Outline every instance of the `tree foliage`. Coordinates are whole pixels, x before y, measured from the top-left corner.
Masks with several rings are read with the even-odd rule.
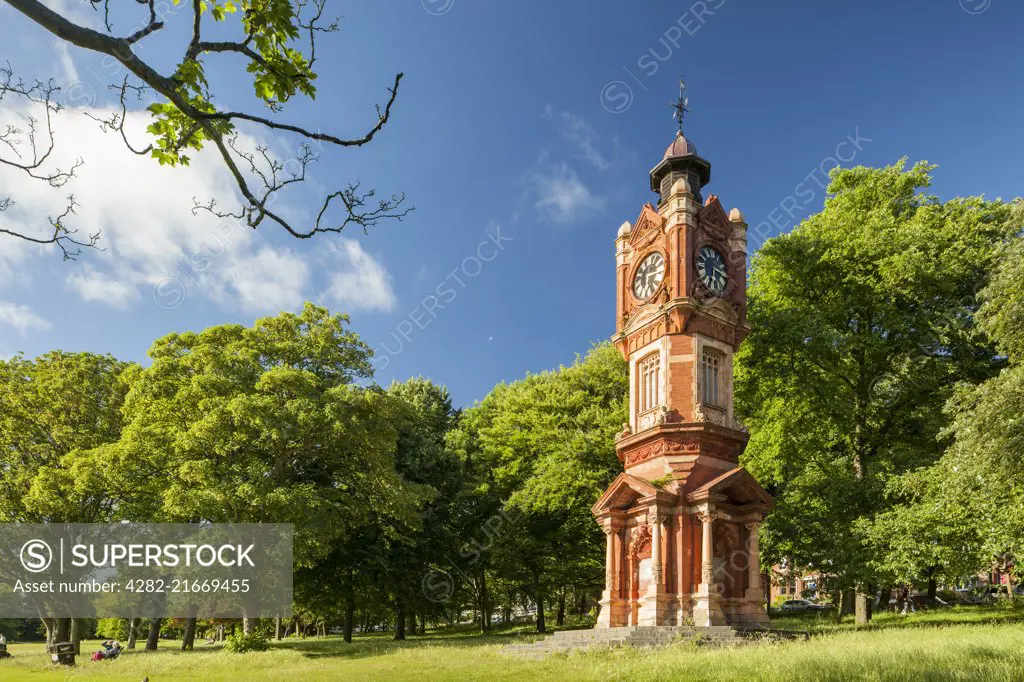
[[[602,536],[589,511],[595,500],[621,469],[615,454],[614,437],[625,420],[628,373],[621,355],[609,344],[603,344],[572,365],[498,386],[480,403],[466,412],[449,441],[466,462],[475,491],[477,513],[470,536],[478,542],[462,557],[476,567],[493,567],[496,575],[523,586],[543,613],[545,596],[559,586],[597,584],[603,572],[600,547]],[[511,512],[515,521],[486,526],[502,509]]]
[[[1024,468],[1024,300],[1024,239],[1020,231],[1024,221],[1024,204],[1017,203],[1013,220],[1018,235],[1000,249],[1000,261],[989,283],[981,293],[982,305],[977,316],[981,330],[988,334],[1009,363],[997,375],[977,385],[963,382],[945,406],[949,422],[944,433],[953,443],[937,463],[912,472],[894,482],[891,496],[900,503],[881,516],[871,538],[889,551],[880,552],[879,563],[884,567],[909,573],[933,566],[953,578],[997,565],[1005,566],[1007,557],[1024,557],[1024,485],[1019,474]],[[883,535],[886,528],[902,540],[896,548],[885,547]]]
[[[83,453],[118,440],[122,429],[121,410],[134,368],[109,356],[53,351],[33,360],[27,360],[20,355],[6,361],[0,360],[0,522],[94,522],[106,520],[111,512],[108,499],[89,492],[97,477],[95,469],[84,462]]]
[[[744,462],[776,496],[777,504],[764,529],[766,560],[790,559],[798,565],[815,567],[839,586],[866,585],[883,578],[871,567],[872,549],[863,536],[875,516],[894,504],[885,489],[893,477],[937,461],[946,444],[940,437],[947,420],[941,409],[959,381],[976,382],[992,376],[1004,364],[974,321],[979,304],[977,293],[986,283],[1000,243],[1013,234],[1012,205],[973,197],[943,202],[925,192],[932,167],[920,162],[907,170],[903,162],[882,169],[857,168],[833,171],[825,208],[788,234],[769,241],[753,259],[748,320],[753,330],[737,355],[737,401],[752,434]]]

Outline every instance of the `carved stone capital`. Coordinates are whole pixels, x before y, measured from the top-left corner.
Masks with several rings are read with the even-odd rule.
[[[708,510],[701,510],[697,512],[698,519],[703,523],[709,523],[714,521],[717,517],[716,511]]]
[[[756,521],[744,523],[744,527],[752,534],[756,534],[762,522]]]

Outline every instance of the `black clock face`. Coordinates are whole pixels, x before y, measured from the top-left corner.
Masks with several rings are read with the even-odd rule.
[[[659,253],[655,252],[647,256],[638,267],[634,276],[633,285],[633,291],[637,298],[646,299],[653,295],[665,277],[665,264],[664,257]]]
[[[700,279],[704,286],[713,293],[717,295],[724,291],[728,277],[725,260],[719,252],[710,246],[704,246],[699,251],[697,258],[697,268]]]

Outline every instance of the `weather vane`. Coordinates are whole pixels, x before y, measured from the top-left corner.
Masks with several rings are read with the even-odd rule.
[[[688,112],[688,98],[684,95],[686,87],[685,82],[681,76],[679,83],[679,97],[677,101],[671,105],[674,110],[673,118],[677,120],[678,124],[679,134],[682,135],[683,131],[683,124],[685,113]]]

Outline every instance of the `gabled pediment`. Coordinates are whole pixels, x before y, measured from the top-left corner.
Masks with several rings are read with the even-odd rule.
[[[634,506],[643,499],[656,498],[661,501],[670,502],[675,501],[675,496],[643,479],[626,473],[620,473],[593,507],[592,512],[597,515],[614,510],[624,510]]]
[[[643,208],[634,225],[630,235],[629,245],[634,251],[645,248],[658,236],[662,234],[665,220],[654,208],[651,204],[647,203]]]
[[[753,476],[742,467],[737,467],[709,481],[687,495],[687,499],[692,504],[703,502],[710,500],[723,501],[739,506],[754,504],[769,507],[773,506],[773,497],[763,489]]]
[[[698,219],[698,225],[703,229],[722,236],[728,236],[732,230],[728,217],[717,196],[711,195],[706,203],[699,212]]]

